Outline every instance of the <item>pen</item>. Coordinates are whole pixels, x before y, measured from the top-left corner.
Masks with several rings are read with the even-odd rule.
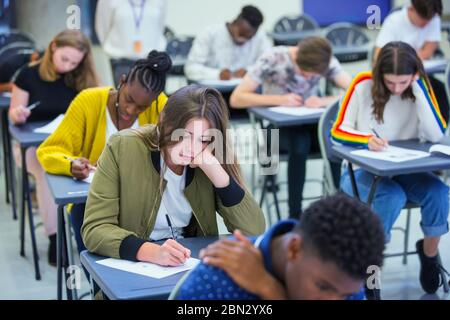
[[[374,127],[371,126],[370,128],[374,134],[375,134],[377,138],[382,139],[378,133],[374,128]],[[386,143],[384,143],[384,147],[386,148]]]
[[[166,219],[172,235],[172,239],[175,239],[175,237],[173,229],[172,224],[168,215],[169,214],[164,215],[166,216]]]
[[[375,133],[376,137],[381,139],[381,137],[380,136],[374,128],[370,129],[374,132],[372,133]]]
[[[31,111],[32,110],[41,104],[41,101],[38,101],[28,106],[27,109]]]

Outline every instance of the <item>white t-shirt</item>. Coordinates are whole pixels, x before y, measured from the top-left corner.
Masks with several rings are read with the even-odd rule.
[[[375,43],[376,47],[382,48],[386,43],[393,41],[402,41],[407,43],[412,46],[416,51],[422,48],[425,42],[441,42],[441,21],[439,16],[435,15],[425,27],[420,28],[412,24],[408,16],[408,7],[406,6],[399,10],[394,12],[386,18],[379,33]]]
[[[105,141],[108,141],[110,137],[114,134],[118,132],[117,128],[113,122],[108,108],[106,108],[106,134]],[[139,127],[139,122],[137,118],[136,120],[131,127],[131,128],[136,129]]]
[[[133,59],[146,57],[149,52],[154,49],[161,51],[165,50],[167,41],[164,35],[164,30],[166,22],[166,12],[167,4],[166,0],[99,0],[97,6],[95,21],[95,29],[98,37],[103,49],[107,55],[113,58],[126,58]],[[140,52],[135,52],[135,42],[140,43]]]
[[[150,239],[155,241],[172,237],[171,231],[169,227],[166,215],[168,215],[175,235],[177,238],[182,236],[183,228],[189,225],[192,215],[192,209],[184,194],[185,183],[186,179],[186,167],[184,170],[182,175],[178,175],[165,165],[163,158],[161,157],[161,171],[165,168],[164,179],[167,183],[161,201],[158,211],[154,228],[150,235]]]
[[[233,72],[241,68],[247,69],[268,49],[272,46],[266,35],[260,30],[249,40],[242,45],[236,45],[233,40],[225,24],[221,24],[207,28],[195,38],[194,42],[188,57],[185,68],[185,73],[188,79],[193,80],[218,80],[221,69],[229,69]]]

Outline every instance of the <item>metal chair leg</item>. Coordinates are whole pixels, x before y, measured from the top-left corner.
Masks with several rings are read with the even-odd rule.
[[[403,264],[406,265],[407,263],[408,252],[409,242],[409,237],[410,223],[411,213],[411,209],[408,209],[407,212],[405,229],[404,242],[404,247]]]

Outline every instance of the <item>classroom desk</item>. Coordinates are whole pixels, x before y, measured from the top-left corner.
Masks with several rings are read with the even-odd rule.
[[[270,32],[269,31],[268,36],[273,39],[275,46],[279,45],[290,46],[295,46],[299,43],[298,42],[306,38],[314,36],[319,36],[323,35],[323,31],[319,29],[315,29],[317,30],[309,30],[284,32],[282,33]]]
[[[242,80],[243,79],[234,79],[230,80],[205,80],[195,81],[189,80],[189,82],[198,84],[204,86],[211,87],[216,89],[223,94],[230,93],[239,85]]]
[[[435,59],[425,60],[423,64],[424,64],[424,68],[426,73],[429,75],[437,74],[441,73],[445,73],[449,60],[444,58],[445,59]]]
[[[409,174],[424,172],[430,172],[438,170],[450,169],[450,157],[433,155],[433,154],[428,157],[398,163],[356,156],[350,153],[356,148],[339,145],[341,146],[334,145],[331,152],[338,157],[348,161],[348,166],[351,183],[354,196],[361,201],[359,194],[354,173],[353,165],[357,165],[361,168],[375,175],[375,177],[370,189],[367,200],[367,204],[371,206],[379,180],[383,177],[389,177],[398,175]],[[415,139],[414,140],[394,141],[390,142],[391,145],[410,149],[414,149],[424,151],[428,151],[432,143],[422,143]],[[444,291],[448,293],[449,287],[445,275],[446,274],[442,274],[444,281]],[[446,138],[440,143],[450,144]]]
[[[62,291],[63,279],[62,275],[65,274],[66,280],[68,276],[65,269],[69,266],[68,255],[68,247],[70,243],[66,239],[70,232],[66,233],[65,224],[64,207],[69,204],[78,204],[86,202],[90,184],[82,181],[77,181],[71,177],[59,175],[45,174],[54,200],[58,207],[57,216],[57,299],[62,300]],[[76,290],[72,291],[66,287],[66,293],[68,300],[76,299]]]
[[[371,43],[357,46],[333,46],[332,51],[333,49],[333,54],[341,63],[359,61],[367,59],[369,57],[369,53],[372,49],[371,48]]]
[[[21,150],[22,166],[21,173],[22,171],[22,188],[20,224],[20,235],[21,247],[20,252],[21,256],[25,256],[24,244],[25,232],[24,233],[25,225],[25,212],[28,211],[28,217],[30,232],[32,243],[33,256],[35,271],[35,276],[36,280],[40,280],[41,278],[38,260],[38,255],[36,245],[32,208],[32,204],[29,187],[28,173],[26,163],[26,152],[29,147],[37,147],[45,140],[48,134],[33,133],[33,130],[48,123],[48,121],[40,122],[27,123],[19,126],[10,126],[9,130],[12,139],[18,142]]]
[[[6,203],[12,203],[13,219],[16,220],[17,216],[16,210],[15,183],[13,173],[14,173],[13,166],[11,143],[10,136],[8,128],[9,128],[8,111],[10,103],[10,97],[2,94],[0,96],[0,122],[2,139],[3,157],[3,161],[5,176],[5,189]]]
[[[178,281],[186,272],[182,272],[162,279],[156,279],[141,275],[127,272],[117,269],[104,266],[96,263],[97,260],[105,259],[105,257],[90,253],[87,251],[83,251],[80,256],[82,265],[88,270],[92,281],[99,286],[109,299],[114,300],[158,299],[167,299],[170,293]],[[197,258],[200,250],[221,237],[216,236],[211,236],[209,237],[202,237],[178,239],[181,244],[191,250],[192,257]]]
[[[253,115],[256,119],[268,121],[272,126],[276,128],[298,126],[310,124],[317,124],[322,114],[323,113],[317,113],[309,115],[301,116],[302,117],[285,114],[280,113],[272,111],[265,107],[255,107],[247,109],[248,113]]]

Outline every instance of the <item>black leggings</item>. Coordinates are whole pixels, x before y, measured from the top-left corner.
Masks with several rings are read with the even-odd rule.
[[[288,194],[289,218],[298,218],[302,211],[302,207],[303,193],[306,174],[306,162],[309,154],[320,152],[317,133],[318,131],[317,125],[308,125],[300,127],[284,128],[280,129],[280,151],[288,152],[288,167],[287,171],[288,183]],[[340,171],[340,163],[331,163],[335,187],[339,187]]]

